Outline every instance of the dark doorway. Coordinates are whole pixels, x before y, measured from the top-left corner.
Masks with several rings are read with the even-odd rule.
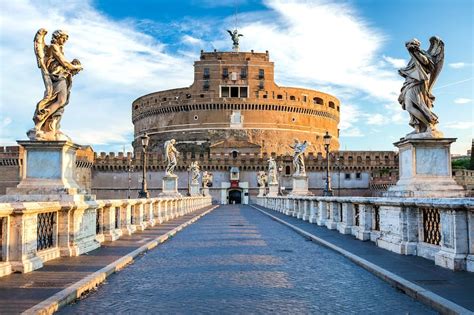
[[[229,193],[229,204],[241,204],[241,198],[242,194],[240,190],[230,190]]]

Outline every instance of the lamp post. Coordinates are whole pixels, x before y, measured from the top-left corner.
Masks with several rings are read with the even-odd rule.
[[[326,196],[333,196],[332,189],[331,191],[331,186],[329,174],[329,168],[330,164],[329,157],[329,150],[331,138],[332,138],[326,130],[326,134],[323,137],[326,154],[327,163],[326,168],[326,186],[323,195]]]
[[[146,174],[147,160],[146,149],[148,145],[149,139],[148,135],[145,133],[141,136],[142,150],[142,166],[143,170],[142,174],[143,178],[142,182],[142,186],[141,190],[138,195],[138,198],[149,198],[149,193],[147,189]]]
[[[281,173],[283,169],[283,167],[284,166],[280,165],[277,170],[278,170],[278,195],[282,196],[283,194],[281,188]]]
[[[128,160],[128,191],[127,198],[130,199],[131,197],[131,174],[133,171],[133,167],[131,157],[129,157]]]
[[[337,161],[338,177],[338,183],[337,192],[337,196],[340,196],[340,189],[341,191],[340,183],[341,183],[340,179],[341,173],[340,174],[341,166],[341,160],[339,156],[338,156],[336,160]]]

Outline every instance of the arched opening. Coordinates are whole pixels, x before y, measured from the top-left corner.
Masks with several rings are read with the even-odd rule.
[[[288,164],[285,168],[285,173],[286,175],[290,175],[291,173],[291,168]]]
[[[234,190],[229,190],[228,194],[229,204],[241,204],[242,194],[241,190],[233,189]]]

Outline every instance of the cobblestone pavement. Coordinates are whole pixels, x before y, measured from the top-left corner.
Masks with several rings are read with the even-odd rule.
[[[244,205],[229,205],[220,207],[180,233],[173,239],[145,255],[123,271],[109,278],[108,282],[86,298],[62,309],[61,313],[67,314],[100,313],[152,313],[177,314],[216,313],[222,314],[263,313],[289,313],[293,314],[322,313],[344,314],[353,313],[416,314],[435,313],[428,308],[396,290],[367,271],[357,266],[342,256],[328,249],[311,242],[252,208]]]

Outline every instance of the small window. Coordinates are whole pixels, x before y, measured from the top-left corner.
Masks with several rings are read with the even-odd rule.
[[[138,109],[138,105],[135,105],[134,108],[136,111]]]
[[[259,79],[264,79],[265,77],[264,69],[259,69]]]
[[[246,79],[247,77],[247,70],[246,68],[242,68],[241,71],[241,75],[240,73],[241,79]]]
[[[292,119],[292,122],[296,122],[296,118],[294,116]]]
[[[305,95],[303,95],[303,102],[307,102],[307,96]]]
[[[223,68],[223,70],[222,75],[224,79],[228,78],[229,74],[228,72],[228,68]]]
[[[198,120],[198,116],[196,114],[194,117],[194,120]]]
[[[313,99],[313,103],[315,104],[322,105],[324,104],[323,99],[322,99],[318,97],[314,97]]]
[[[329,103],[329,107],[334,109],[335,107],[335,106],[334,102],[330,101]]]
[[[349,173],[345,173],[345,179],[351,179],[351,174]]]
[[[362,178],[361,173],[356,173],[356,179],[361,179]]]
[[[240,97],[243,98],[247,98],[248,95],[248,91],[247,87],[240,87]]]
[[[337,110],[339,113],[340,109],[340,106],[337,106]]]
[[[264,100],[265,99],[268,98],[268,95],[264,94],[266,95],[263,95]]]
[[[190,99],[191,98],[191,94],[187,93],[186,96],[187,99]]]
[[[295,96],[290,96],[290,100],[294,101],[295,100],[296,100]]]
[[[259,85],[259,89],[262,90],[264,89],[264,81],[260,81]]]
[[[237,97],[239,96],[238,92],[239,94],[239,87],[235,86],[231,86],[233,87],[230,87],[230,97]]]
[[[164,97],[163,96],[162,101],[166,101],[167,99],[168,98]]]
[[[234,150],[233,152],[232,150],[232,156],[234,159],[237,158],[238,154],[238,152]]]
[[[230,95],[229,87],[225,86],[222,86],[221,89],[221,97],[229,97]]]
[[[288,164],[285,168],[285,173],[286,175],[290,175],[291,173],[291,169],[289,165]]]
[[[200,94],[200,97],[203,98],[204,98],[204,94]]]
[[[203,77],[205,79],[209,79],[210,77],[210,72],[209,68],[204,68]]]
[[[283,99],[282,95],[280,94],[278,94],[277,97],[277,99]]]

